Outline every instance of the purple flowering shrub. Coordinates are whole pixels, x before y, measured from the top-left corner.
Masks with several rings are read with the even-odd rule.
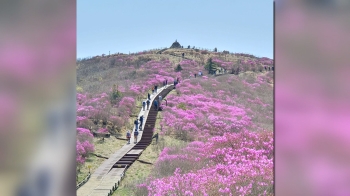
[[[172,150],[165,148],[156,164],[155,168],[155,172],[161,173],[164,168],[160,167],[161,163],[170,163],[175,160],[180,161],[192,162],[192,170],[183,171],[181,168],[172,169],[173,175],[160,178],[149,178],[147,182],[139,185],[139,191],[144,194],[153,195],[216,195],[220,192],[220,195],[269,195],[273,194],[273,141],[272,132],[255,132],[244,130],[238,133],[226,133],[222,136],[210,137],[207,142],[192,142],[179,154],[169,154]],[[205,163],[202,168],[198,168],[197,163]]]
[[[254,119],[262,116],[272,118],[272,88],[262,81],[259,84],[260,78],[252,84],[248,83],[243,79],[239,80],[233,75],[228,75],[219,79],[208,78],[207,80],[202,80],[196,81],[187,79],[180,83],[176,89],[177,95],[170,95],[167,97],[168,103],[167,107],[163,101],[163,113],[164,117],[160,124],[164,127],[164,134],[175,134],[178,132],[185,132],[197,139],[206,138],[212,135],[221,135],[227,132],[238,132],[243,128],[258,127],[262,130],[265,128],[258,125],[262,124],[273,123],[268,120],[257,119],[256,123]],[[270,88],[268,96],[262,98],[252,93],[261,88]],[[262,114],[257,114],[261,110]]]
[[[101,128],[96,132],[101,133],[108,133],[109,132],[108,129],[104,128]]]
[[[93,140],[93,136],[90,131],[90,130],[83,128],[77,128],[76,145],[76,151],[77,155],[76,156],[77,165],[80,166],[85,163],[85,159],[88,155],[90,153],[94,151]]]

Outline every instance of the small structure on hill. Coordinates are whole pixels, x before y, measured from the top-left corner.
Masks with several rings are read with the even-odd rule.
[[[179,43],[178,41],[177,43],[177,39],[171,46],[170,48],[182,48],[180,44]]]

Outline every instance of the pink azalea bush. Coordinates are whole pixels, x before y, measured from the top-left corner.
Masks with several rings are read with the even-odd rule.
[[[172,168],[173,175],[161,178],[150,178],[147,183],[140,184],[138,187],[140,192],[150,195],[216,195],[220,192],[220,195],[271,195],[273,192],[273,141],[272,132],[253,132],[245,130],[238,133],[226,133],[222,136],[210,137],[207,142],[193,142],[188,144],[181,154],[176,155],[168,154],[169,149],[165,149],[160,156],[156,164],[155,171],[160,173],[163,168],[158,166],[167,163],[178,162],[183,161],[192,163],[192,170],[184,171],[176,166]],[[197,163],[205,164],[201,169],[196,168]]]
[[[255,115],[259,117],[264,116],[268,116],[272,118],[272,100],[263,100],[256,96],[253,92],[270,88],[270,98],[273,90],[266,82],[262,82],[259,78],[252,84],[245,82],[245,80],[237,81],[233,81],[234,76],[228,76],[229,82],[225,81],[219,81],[212,78],[202,77],[206,80],[186,80],[178,85],[176,90],[178,95],[169,95],[167,98],[168,102],[167,106],[163,105],[163,112],[164,118],[161,123],[166,133],[187,132],[194,136],[196,139],[208,137],[212,135],[221,135],[227,132],[237,132],[245,128],[258,126],[261,122],[253,122]],[[245,89],[246,92],[240,92],[240,89]],[[233,85],[239,83],[241,86]],[[273,121],[268,122],[272,124]],[[257,121],[263,121],[261,119]]]
[[[100,133],[104,133],[105,134],[109,132],[108,129],[104,128],[101,128],[96,132]]]
[[[77,132],[76,149],[77,156],[76,157],[77,165],[79,166],[83,164],[84,164],[85,160],[89,153],[93,152],[94,151],[93,140],[93,136],[90,131],[90,130],[83,128],[77,128]]]
[[[116,106],[111,104],[107,93],[98,94],[93,97],[90,95],[77,93],[77,115],[76,119],[77,127],[77,132],[76,151],[77,155],[76,159],[78,167],[83,165],[89,153],[94,152],[93,137],[90,130],[93,125],[93,120],[101,120],[105,121],[109,120],[111,122],[116,126],[122,127],[128,119],[135,105],[135,99],[131,97],[123,97],[120,102]],[[96,132],[103,133],[107,133],[110,131],[106,128],[101,128]],[[111,112],[111,108],[117,108],[118,116],[114,116]]]

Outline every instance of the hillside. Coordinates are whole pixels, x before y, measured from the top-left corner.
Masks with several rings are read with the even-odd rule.
[[[236,194],[265,194],[269,195],[273,194],[273,77],[273,71],[268,71],[268,67],[273,65],[273,60],[266,58],[260,58],[247,54],[235,54],[219,52],[212,52],[195,49],[174,48],[162,51],[152,50],[136,54],[117,54],[106,56],[99,56],[77,61],[77,125],[78,129],[77,144],[78,182],[88,173],[87,164],[92,172],[103,160],[91,155],[92,152],[108,157],[114,151],[119,149],[126,142],[116,137],[125,138],[125,132],[132,127],[133,116],[137,113],[141,104],[141,100],[145,99],[152,86],[158,84],[160,87],[165,79],[171,84],[175,78],[180,78],[180,82],[172,93],[167,96],[167,106],[163,105],[162,117],[157,123],[161,142],[146,150],[153,156],[143,157],[155,165],[144,167],[147,171],[136,179],[142,184],[137,189],[134,182],[137,177],[129,177],[124,187],[134,190],[126,193],[118,191],[117,195],[165,194],[170,192],[174,194],[215,195],[219,192],[223,195]],[[111,137],[102,139],[92,137],[92,132],[110,133]],[[211,62],[216,74],[209,74],[205,67]],[[135,164],[128,171],[132,172],[141,165]],[[174,71],[179,64],[182,71]],[[205,75],[194,77],[200,71]]]

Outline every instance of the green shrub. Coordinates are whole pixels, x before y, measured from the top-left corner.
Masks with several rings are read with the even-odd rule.
[[[177,106],[177,108],[181,109],[186,110],[186,104],[184,103],[179,103]]]
[[[180,64],[179,63],[175,69],[175,71],[179,72],[179,71],[183,70]]]
[[[114,84],[113,87],[112,91],[110,95],[110,100],[111,104],[116,104],[116,101],[122,97],[122,93],[118,90],[118,88],[116,84]]]

